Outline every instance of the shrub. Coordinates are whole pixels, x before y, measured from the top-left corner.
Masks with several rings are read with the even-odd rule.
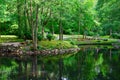
[[[24,33],[25,39],[32,39],[32,36],[30,32],[26,32]]]
[[[93,36],[94,34],[95,33],[91,31],[89,32],[88,33],[89,36]]]
[[[49,41],[51,41],[53,37],[53,35],[51,34],[47,34],[47,36],[46,36]]]
[[[72,30],[70,29],[66,29],[65,32],[67,34],[72,34]]]
[[[113,38],[120,39],[120,34],[116,33],[112,33],[111,37]]]
[[[43,38],[44,37],[40,34],[38,34],[38,39],[40,42]]]

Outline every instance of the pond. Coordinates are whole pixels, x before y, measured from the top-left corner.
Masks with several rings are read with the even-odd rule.
[[[90,45],[86,45],[84,46],[80,46],[81,50],[77,53],[64,55],[52,56],[34,56],[22,58],[10,57],[0,57],[0,80],[120,80],[120,52],[119,48],[117,49],[109,45],[104,46],[102,45],[94,46]]]

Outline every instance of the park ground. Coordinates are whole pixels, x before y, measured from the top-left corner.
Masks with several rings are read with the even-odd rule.
[[[101,36],[97,37],[93,36],[86,36],[85,40],[84,38],[83,40],[83,35],[64,35],[63,37],[63,41],[58,40],[58,36],[57,34],[53,35],[55,36],[55,39],[50,41],[46,39],[41,41],[38,41],[38,49],[54,49],[58,48],[56,49],[63,48],[65,49],[70,48],[77,48],[79,44],[80,45],[110,45],[115,43],[119,43],[119,39],[115,39],[111,38],[108,36]],[[22,39],[19,39],[17,36],[13,35],[1,35],[0,44],[11,43],[15,43],[17,42],[22,43],[26,42]],[[32,44],[31,40],[27,40],[29,41],[29,45],[26,46],[31,46]]]

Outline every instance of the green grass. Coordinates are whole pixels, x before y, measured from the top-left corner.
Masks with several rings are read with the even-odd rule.
[[[1,37],[6,37],[17,38],[17,36],[13,35],[1,35]]]
[[[1,35],[0,39],[0,43],[13,42],[21,42],[25,40],[22,39],[18,39],[18,37],[14,35]]]
[[[100,40],[88,40],[80,41],[76,41],[76,44],[85,45],[89,44],[87,45],[93,45],[91,44],[96,45],[109,45],[113,43],[117,43],[118,41],[115,39],[109,39],[108,41]]]
[[[100,36],[100,38],[110,39],[110,36],[108,35],[104,36]]]
[[[65,49],[70,48],[76,48],[77,46],[76,45],[72,45],[69,41],[63,41],[55,40],[49,41],[45,40],[47,41],[40,41],[38,44],[41,50],[42,49],[61,49],[61,48]]]

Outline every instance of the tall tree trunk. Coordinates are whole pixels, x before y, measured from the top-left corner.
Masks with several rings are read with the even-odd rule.
[[[60,14],[59,27],[59,40],[63,40],[63,33],[62,22],[61,17],[62,19],[62,12],[60,10]],[[62,0],[61,2],[61,8],[62,6]]]
[[[20,23],[21,25],[20,14],[20,10],[21,12],[20,5],[21,7],[20,0],[17,0],[17,14],[18,18],[17,16],[18,20],[18,29],[19,33],[18,31],[19,37],[22,37],[21,27]]]
[[[24,0],[24,12],[25,20],[24,18],[25,27],[25,31],[29,32],[29,28],[28,17],[27,12],[28,14],[27,9],[27,4],[26,0]]]
[[[35,44],[34,49],[37,50],[37,39],[38,27],[38,12],[39,6],[37,4],[36,9],[36,20],[35,31],[35,35],[34,39],[35,37],[34,41],[35,39],[34,44]]]
[[[63,32],[62,25],[62,21],[60,19],[59,24],[59,40],[63,40]]]
[[[32,4],[32,0],[30,0],[30,21],[32,29],[32,37],[33,47],[34,51],[36,49],[35,45],[36,47],[35,42],[35,31],[34,33],[35,29],[35,28],[33,24],[33,15]]]
[[[31,30],[30,26],[31,28],[31,22],[30,18],[31,20],[30,15],[28,11],[28,2],[27,4],[26,0],[25,1],[25,7],[26,19],[27,26],[29,27],[29,31]]]
[[[43,19],[41,19],[41,33],[42,31],[41,35],[43,36],[44,39],[44,28]],[[43,13],[43,7],[42,5],[41,12],[41,16]]]

